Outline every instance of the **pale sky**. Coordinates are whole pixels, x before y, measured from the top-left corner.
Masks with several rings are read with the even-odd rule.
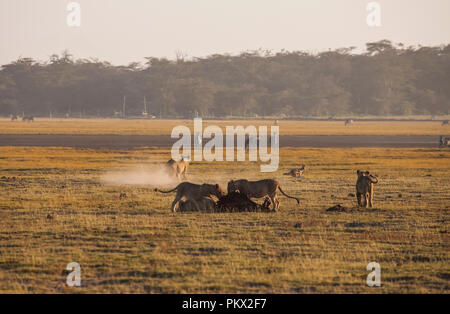
[[[103,61],[109,61],[116,65],[142,60],[147,56],[174,58],[176,51],[181,51],[191,57],[201,57],[216,53],[227,53],[236,54],[245,50],[268,49],[278,52],[282,49],[315,52],[343,47],[356,46],[363,49],[366,42],[388,39],[408,45],[438,45],[450,43],[450,0],[377,0],[381,7],[381,27],[369,27],[366,22],[367,15],[366,6],[372,0],[77,0],[81,7],[81,27],[68,27],[66,20],[68,13],[66,9],[69,0],[0,0],[0,64],[4,64],[22,57],[31,57],[41,61],[47,60],[50,55],[67,49],[77,58],[95,57]]]

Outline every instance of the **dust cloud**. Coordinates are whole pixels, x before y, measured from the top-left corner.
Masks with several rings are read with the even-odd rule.
[[[160,187],[168,187],[178,183],[175,177],[168,175],[164,169],[151,169],[143,167],[138,167],[131,169],[124,169],[108,171],[101,176],[101,183],[108,185],[142,185]]]

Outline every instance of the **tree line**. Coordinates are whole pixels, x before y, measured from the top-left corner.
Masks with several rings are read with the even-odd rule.
[[[39,62],[29,58],[22,58],[2,66],[0,70],[0,115],[71,116],[86,116],[141,115],[146,107],[148,114],[160,117],[179,117],[190,118],[195,115],[206,117],[240,116],[245,117],[268,116],[284,116],[289,117],[350,115],[375,115],[450,114],[450,45],[434,47],[409,47],[386,40],[366,44],[366,50],[361,53],[353,53],[354,47],[326,51],[315,54],[301,51],[273,53],[261,50],[244,52],[237,55],[217,54],[202,58],[186,58],[179,54],[175,60],[147,57],[143,63],[131,63],[126,66],[115,66],[107,62],[94,59],[75,59],[66,51],[59,55],[52,55],[46,62]],[[125,95],[125,113],[121,112]]]

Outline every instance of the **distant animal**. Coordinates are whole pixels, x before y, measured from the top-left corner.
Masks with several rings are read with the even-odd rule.
[[[171,211],[174,212],[176,211],[175,207],[180,200],[184,197],[184,198],[193,202],[198,212],[201,208],[199,202],[205,197],[215,196],[219,199],[224,195],[223,191],[218,184],[204,184],[200,185],[187,182],[183,182],[173,189],[168,191],[164,191],[156,189],[154,190],[162,193],[166,193],[177,192],[174,200],[171,206]]]
[[[172,159],[169,160],[165,165],[165,170],[167,174],[171,177],[176,177],[180,183],[183,180],[187,180],[187,170],[190,162],[184,159],[183,155],[180,161],[176,161]]]
[[[345,126],[349,125],[354,123],[355,122],[351,119],[347,119],[345,122]]]
[[[279,201],[277,198],[277,189],[279,189],[282,194],[289,198],[296,200],[298,204],[300,203],[299,199],[288,195],[282,190],[278,181],[273,179],[265,179],[257,181],[249,181],[245,179],[239,180],[232,180],[228,182],[227,191],[229,193],[237,191],[251,198],[260,198],[268,195],[273,205],[273,210],[277,211],[279,207]]]
[[[357,201],[359,206],[369,207],[373,207],[373,201],[374,187],[373,185],[378,183],[378,178],[370,174],[369,171],[365,171],[357,170],[356,193]],[[362,196],[364,199],[364,205],[361,201]]]
[[[306,170],[306,166],[303,164],[301,168],[297,168],[291,169],[288,173],[284,173],[284,175],[288,175],[294,177],[298,177],[302,176],[304,171]]]
[[[19,119],[18,118],[17,115],[11,115],[11,121],[15,121]]]
[[[450,145],[450,137],[448,137],[440,136],[439,145],[439,147],[449,147]]]
[[[442,126],[447,125],[449,125],[449,120],[446,120],[442,121]]]
[[[216,207],[216,203],[212,198],[208,197],[204,197],[197,201],[197,203],[200,209],[200,211],[205,212],[214,212]],[[191,200],[189,199],[184,201],[180,199],[179,206],[179,212],[189,212],[196,211],[198,210],[195,203]]]
[[[32,116],[24,116],[22,119],[22,121],[30,121],[30,122],[34,121],[34,117]]]

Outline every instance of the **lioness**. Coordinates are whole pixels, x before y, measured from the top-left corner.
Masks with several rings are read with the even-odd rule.
[[[279,189],[282,194],[289,198],[295,199],[299,205],[299,199],[288,195],[282,190],[278,181],[273,179],[267,179],[256,181],[249,181],[245,179],[239,180],[233,180],[229,181],[227,187],[228,193],[238,191],[243,194],[247,195],[250,198],[259,198],[269,196],[271,201],[273,205],[273,210],[277,211],[279,207],[279,202],[277,198],[277,189]]]
[[[220,199],[224,194],[219,185],[205,184],[200,185],[187,182],[183,182],[173,189],[168,191],[164,191],[156,189],[154,190],[163,193],[170,193],[176,191],[177,193],[173,202],[171,206],[171,211],[175,213],[175,206],[184,196],[187,200],[191,200],[194,204],[197,210],[200,210],[199,202],[200,202],[202,198],[211,196],[213,195]]]
[[[378,183],[378,179],[374,176],[369,173],[369,171],[365,171],[357,170],[356,193],[357,200],[359,206],[369,207],[373,207],[373,197],[374,189],[373,184]],[[365,197],[364,198],[364,206],[361,201],[361,196]]]
[[[204,197],[197,202],[199,206],[201,211],[212,212],[214,212],[216,205],[215,201],[209,197]],[[192,200],[189,199],[185,201],[181,200],[179,203],[179,211],[182,212],[190,212],[195,211],[197,210],[196,206]]]
[[[176,177],[178,180],[180,182],[187,179],[187,171],[189,163],[189,162],[184,159],[182,156],[181,161],[176,161],[172,159],[169,160],[165,165],[165,169],[167,174],[172,177]]]

